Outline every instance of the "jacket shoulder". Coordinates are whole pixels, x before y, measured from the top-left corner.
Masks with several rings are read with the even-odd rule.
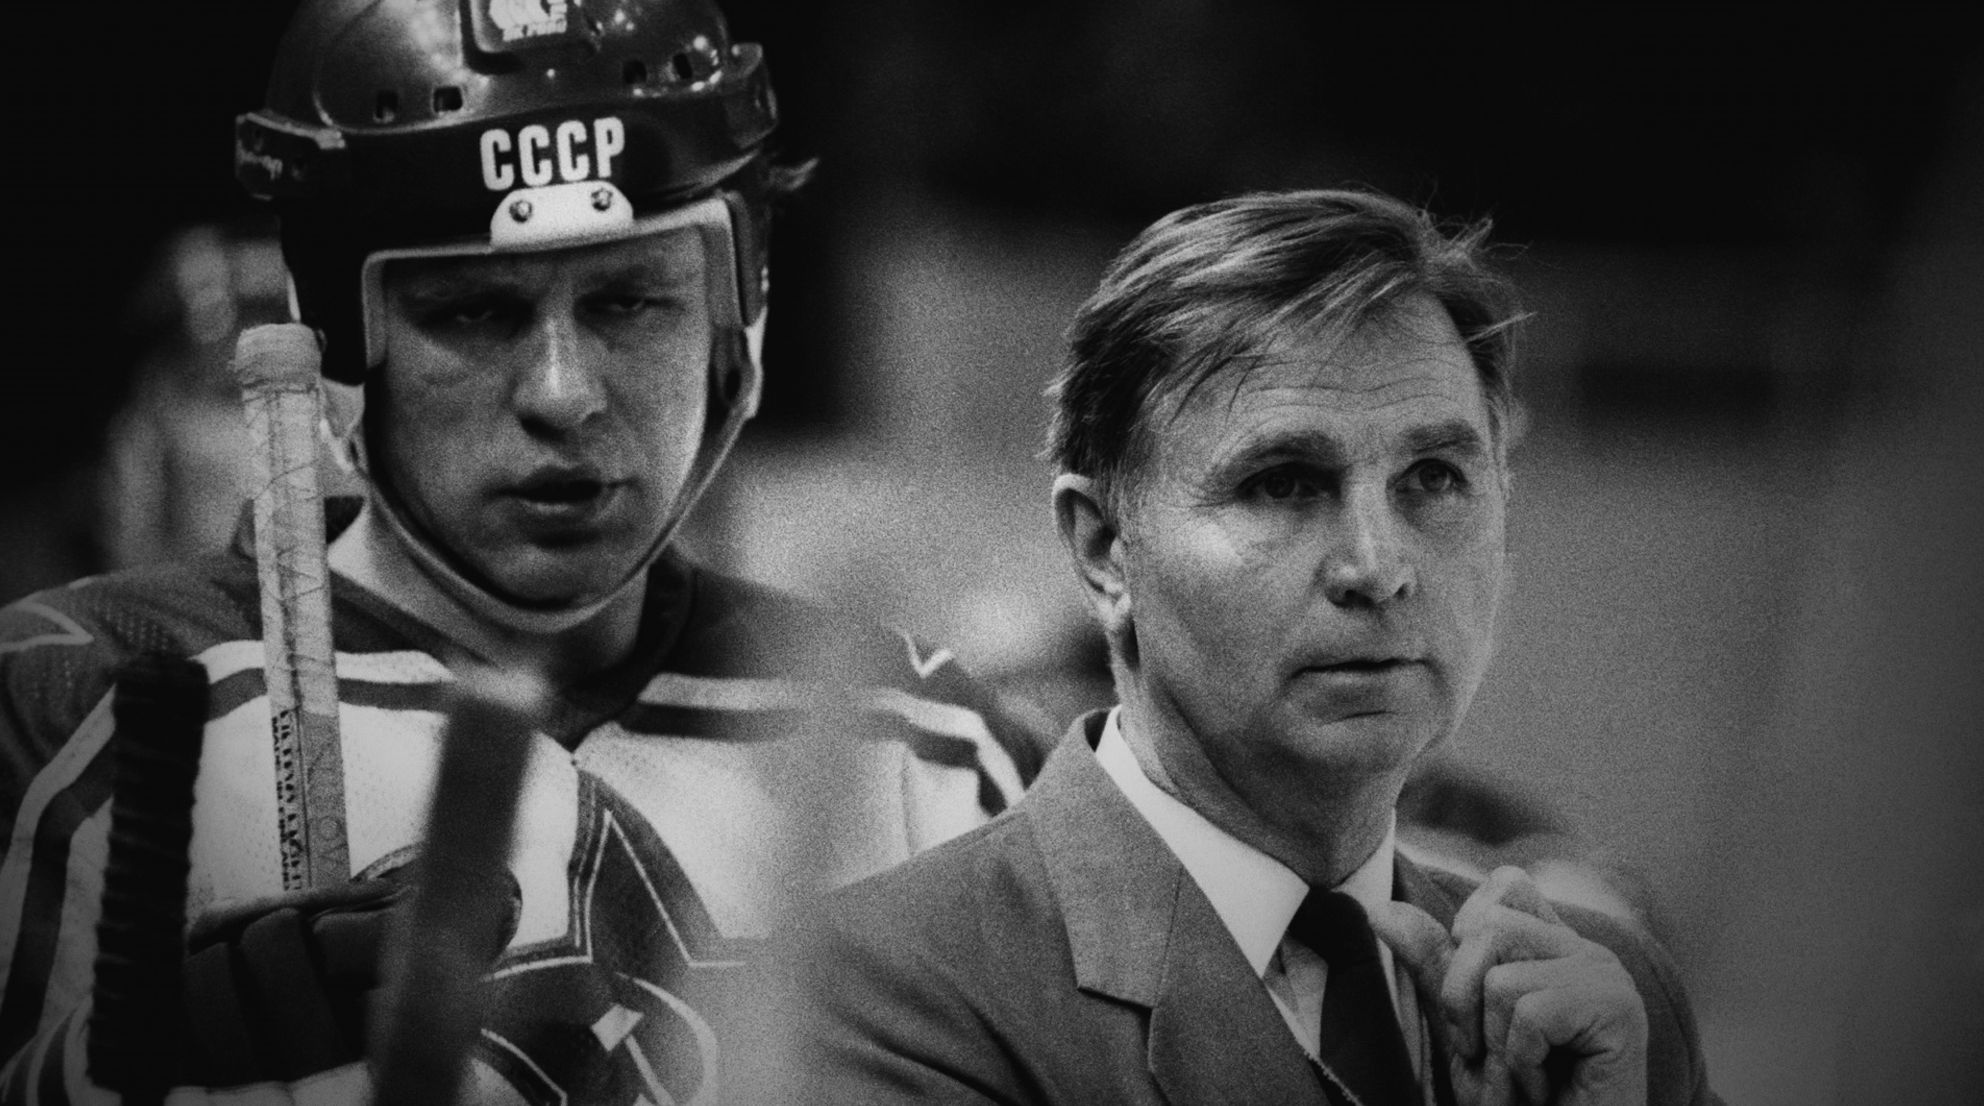
[[[953,948],[961,942],[981,942],[1024,919],[1058,917],[1046,871],[1025,806],[1006,811],[988,822],[921,853],[892,868],[830,893],[822,905],[823,926],[897,947]]]
[[[959,1007],[974,1010],[971,1021],[1011,1026],[1027,1020],[1029,1007],[1073,986],[1073,972],[1063,916],[1024,806],[876,875],[827,895],[813,923],[798,930],[795,942],[829,994],[883,986],[892,990],[912,986],[929,997],[945,995]],[[912,1008],[922,1001],[897,993]]]
[[[1028,819],[1020,808],[865,880],[830,893],[810,916],[775,939],[757,970],[769,994],[758,1016],[776,1024],[766,1072],[783,1090],[762,1097],[779,1102],[1041,1101],[1042,1059],[1053,1051],[1039,1037],[1079,1031],[1070,953]]]

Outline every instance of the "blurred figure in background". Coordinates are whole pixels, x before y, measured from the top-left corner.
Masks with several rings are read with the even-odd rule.
[[[274,233],[204,224],[181,232],[170,239],[142,288],[137,310],[143,331],[157,336],[133,370],[129,396],[106,430],[94,531],[105,569],[125,568],[214,553],[224,548],[241,520],[248,479],[248,441],[239,385],[230,368],[235,336],[249,326],[288,320],[287,277]],[[328,448],[318,469],[326,496],[358,495],[363,486]]]

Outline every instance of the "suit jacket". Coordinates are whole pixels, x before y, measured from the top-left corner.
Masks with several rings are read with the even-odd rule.
[[[1220,919],[1180,862],[1107,776],[1092,752],[1102,714],[1078,721],[1023,802],[991,824],[834,895],[771,956],[762,981],[774,992],[764,1003],[782,1039],[759,1036],[761,1078],[746,1097],[806,1102],[1170,1103],[1327,1103],[1320,1079]],[[1712,1102],[1691,1014],[1670,959],[1643,931],[1603,915],[1562,905],[1564,921],[1617,954],[1639,987],[1649,1016],[1649,1106]],[[1449,926],[1474,885],[1463,877],[1414,865],[1401,855],[1395,884],[1400,896]]]

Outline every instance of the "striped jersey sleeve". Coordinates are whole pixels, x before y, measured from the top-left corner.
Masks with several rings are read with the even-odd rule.
[[[82,1002],[94,948],[93,925],[107,839],[114,725],[110,709],[112,676],[122,663],[145,651],[192,657],[238,612],[232,596],[187,574],[157,573],[137,577],[95,578],[37,594],[0,612],[0,812],[7,834],[0,860],[0,1056],[11,1055],[62,1012]]]
[[[983,814],[995,815],[1016,801],[1037,772],[1056,735],[1028,713],[1001,700],[990,687],[968,676],[949,649],[756,584],[700,570],[690,591],[690,610],[663,669],[642,691],[643,723],[659,732],[720,734],[759,740],[775,737],[800,719],[834,717],[870,740],[900,742],[923,762],[969,770],[976,779],[975,801]]]

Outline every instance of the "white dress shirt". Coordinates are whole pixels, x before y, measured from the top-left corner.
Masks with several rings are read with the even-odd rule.
[[[1322,1004],[1328,977],[1328,963],[1304,945],[1287,937],[1287,930],[1309,889],[1301,877],[1272,857],[1234,837],[1150,781],[1119,728],[1120,707],[1109,712],[1096,752],[1099,762],[1124,795],[1168,845],[1203,892],[1270,995],[1298,1043],[1313,1058],[1317,1056]],[[1350,895],[1372,915],[1391,900],[1396,842],[1395,814],[1384,839],[1368,859],[1335,889]],[[1379,952],[1392,987],[1394,1013],[1398,1016],[1423,1090],[1429,1091],[1425,1037],[1411,982],[1395,969],[1391,950],[1379,941]]]

